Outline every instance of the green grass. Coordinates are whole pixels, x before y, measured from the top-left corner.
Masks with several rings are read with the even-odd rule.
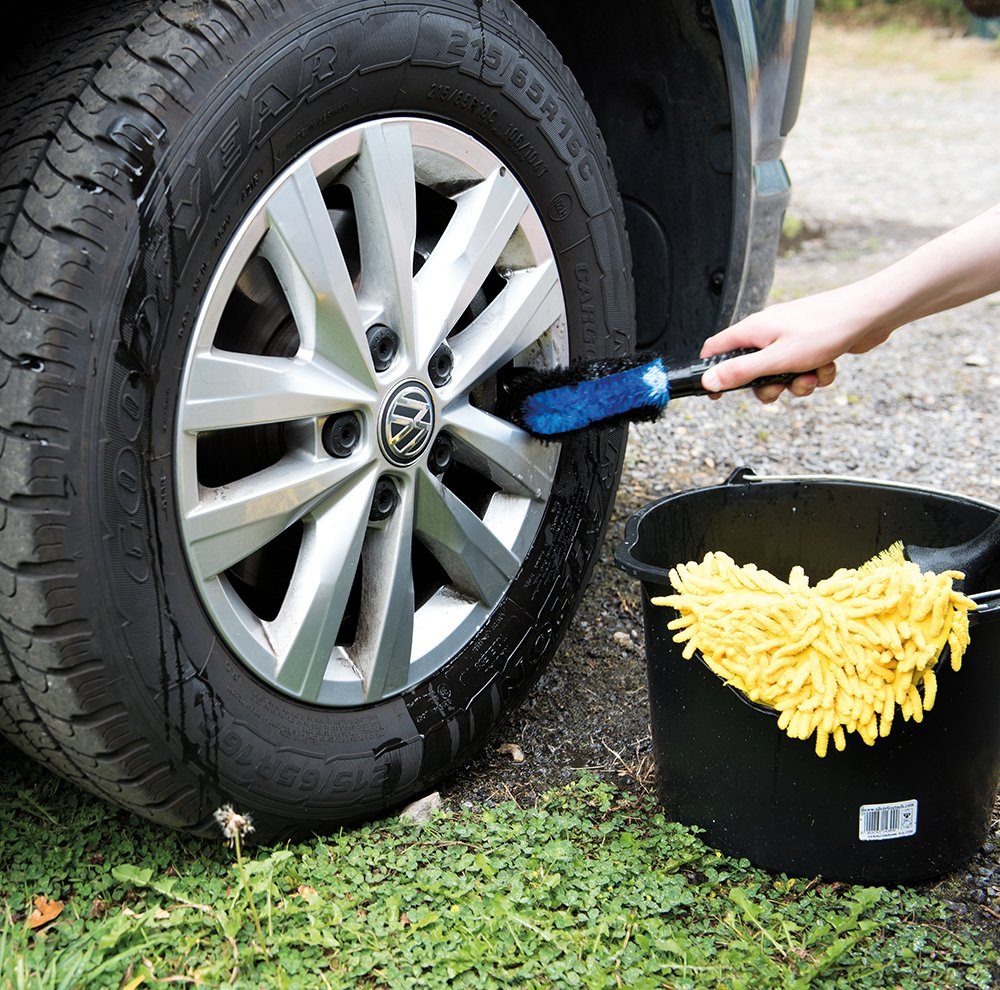
[[[861,26],[888,26],[895,25],[908,27],[927,26],[963,27],[969,23],[970,17],[959,0],[816,0],[816,12],[828,20],[839,21]]]
[[[655,804],[584,776],[529,809],[506,804],[491,808],[446,811],[421,827],[394,819],[285,848],[244,849],[240,865],[226,843],[200,841],[145,824],[35,770],[16,765],[10,757],[0,771],[0,981],[1,988],[146,987],[161,981],[210,987],[516,987],[743,988],[990,986],[985,949],[948,928],[946,906],[914,891],[843,886],[770,876],[704,846],[693,830],[666,822]],[[35,894],[64,901],[62,916],[37,934],[24,923]],[[264,941],[262,945],[249,907],[252,900]]]

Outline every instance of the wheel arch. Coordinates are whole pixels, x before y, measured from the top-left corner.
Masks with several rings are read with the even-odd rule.
[[[675,353],[694,350],[717,322],[734,227],[734,153],[733,112],[721,39],[709,3],[660,3],[630,4],[628,16],[601,16],[598,22],[574,0],[535,0],[524,5],[553,42],[580,83],[605,139],[626,210],[636,289],[637,345]]]
[[[781,147],[797,111],[814,0],[787,0],[780,4],[753,5],[747,0],[672,0],[630,5],[626,16],[600,16],[570,0],[524,0],[524,6],[553,42],[577,78],[602,130],[626,209],[636,289],[638,346],[679,355],[694,353],[708,334],[762,305],[770,288],[781,218],[789,195],[788,178],[780,159]]]

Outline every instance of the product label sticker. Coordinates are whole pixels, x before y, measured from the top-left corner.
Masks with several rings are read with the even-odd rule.
[[[914,835],[917,830],[917,799],[892,803],[863,805],[859,809],[859,840],[864,841],[892,839]]]

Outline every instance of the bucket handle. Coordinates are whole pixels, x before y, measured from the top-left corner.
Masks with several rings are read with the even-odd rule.
[[[796,475],[770,474],[755,475],[753,468],[746,464],[733,470],[725,481],[725,485],[783,482],[841,482],[882,488],[901,489],[926,494],[927,488],[915,484],[854,476],[816,473]],[[944,489],[936,489],[939,494],[956,498],[979,505],[994,512],[1000,513],[1000,507],[985,500]]]
[[[994,619],[1000,615],[1000,589],[990,590],[969,596],[977,605],[977,609],[969,614],[969,622],[978,623]]]

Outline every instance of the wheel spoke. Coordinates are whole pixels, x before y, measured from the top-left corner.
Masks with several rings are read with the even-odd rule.
[[[361,555],[377,472],[374,467],[356,477],[324,504],[307,523],[302,548],[279,615],[274,621],[264,624],[265,633],[275,651],[277,660],[276,681],[281,686],[304,700],[315,701],[318,697],[343,619]]]
[[[536,268],[513,273],[504,289],[477,319],[449,342],[454,353],[454,368],[451,380],[441,393],[442,399],[449,403],[501,368],[543,335],[563,314],[563,301],[555,261],[549,261]]]
[[[261,253],[271,263],[289,303],[300,336],[302,352],[321,355],[365,386],[375,384],[374,371],[351,278],[328,211],[311,166],[306,162],[292,172],[267,203],[267,214],[270,228],[261,245]]]
[[[360,451],[348,458],[316,460],[306,455],[289,455],[276,464],[248,477],[222,487],[205,491],[198,506],[187,515],[185,529],[193,565],[201,580],[214,577],[274,539],[326,498],[330,491],[355,475],[367,462]]]
[[[358,296],[364,303],[375,303],[385,311],[386,322],[400,334],[408,354],[414,354],[413,323],[413,264],[416,233],[416,188],[409,125],[403,121],[370,126],[365,130],[359,158],[346,174],[344,180],[352,191],[358,222],[362,268]]]
[[[417,494],[414,530],[437,559],[459,590],[489,606],[493,605],[501,598],[520,566],[520,560],[504,546],[481,519],[437,479],[421,467],[417,473]]]
[[[373,393],[366,391],[326,362],[232,353],[218,350],[205,350],[198,353],[191,367],[180,427],[189,433],[290,421],[355,409],[374,398]]]
[[[365,678],[365,702],[374,702],[408,684],[412,648],[415,602],[411,555],[413,532],[414,492],[412,485],[405,485],[400,492],[400,503],[383,528],[373,528],[366,539],[363,554],[362,609],[357,636],[350,657]]]
[[[184,560],[212,627],[241,663],[281,696],[332,710],[372,705],[400,695],[460,656],[487,616],[504,601],[543,523],[562,449],[537,442],[498,413],[482,410],[477,396],[511,365],[559,364],[567,351],[566,311],[552,243],[525,190],[488,144],[445,122],[405,115],[364,119],[316,143],[257,190],[245,218],[226,229],[218,265],[204,278],[205,294],[187,344],[173,449]],[[392,391],[412,380],[433,383],[434,428],[454,442],[453,470],[437,477],[423,455],[406,465],[383,453],[379,432],[401,408],[386,409]],[[391,369],[377,373],[367,336],[380,323],[399,335]],[[400,500],[382,521],[372,520],[372,497],[383,473],[396,483]],[[428,364],[446,339],[455,361],[430,369]],[[359,438],[348,437],[346,414],[359,418]],[[444,464],[448,441],[434,453]]]
[[[456,442],[455,455],[459,461],[490,477],[493,482],[508,492],[537,499],[545,497],[552,474],[546,468],[547,448],[518,427],[505,420],[472,406],[467,399],[460,399],[446,410],[443,417],[444,425]]]
[[[452,329],[487,278],[529,206],[527,196],[509,171],[501,167],[481,182],[456,196],[457,208],[441,238],[414,280],[418,366],[423,366]]]

